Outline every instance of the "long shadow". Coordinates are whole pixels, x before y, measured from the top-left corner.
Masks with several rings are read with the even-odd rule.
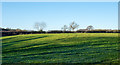
[[[77,51],[80,50],[83,51],[91,48],[82,48],[82,47],[89,46],[89,43],[88,42],[85,42],[85,44],[88,44],[88,45],[84,45],[82,44],[82,45],[70,45],[70,46],[49,45],[49,46],[45,46],[45,47],[36,47],[36,48],[30,48],[30,49],[22,49],[22,50],[10,50],[10,51],[6,51],[5,52],[3,51],[3,53],[7,53],[9,52],[12,53],[12,52],[19,52],[19,51],[31,51],[31,52],[37,49],[38,50],[48,49],[49,50],[49,49],[55,49],[55,50],[59,48],[65,48],[66,47],[66,48],[69,48],[69,47],[81,47],[82,49],[77,49],[77,50],[68,50],[69,51],[45,52],[45,53],[38,53],[38,54],[28,54],[28,55],[20,55],[25,57],[25,56],[34,56],[34,55],[47,55],[47,54],[54,54],[54,53],[67,53],[67,52],[74,52],[74,51]],[[103,61],[106,61],[106,60],[102,60],[100,62],[92,62],[96,64],[98,63],[102,63]],[[27,46],[26,47],[30,47],[30,46],[33,46],[34,44],[33,45]],[[3,58],[9,58],[9,57],[3,57]],[[102,39],[102,38],[98,38],[98,39]],[[58,40],[62,40],[62,39],[58,39]],[[18,56],[14,56],[14,57],[18,57]],[[48,43],[45,43],[45,44],[48,44]],[[35,57],[32,57],[32,58],[35,58]],[[35,45],[37,45],[36,43]],[[104,46],[103,48],[105,48]],[[105,37],[102,37],[105,38]],[[94,44],[97,45],[97,44]],[[96,49],[96,48],[93,48]],[[107,50],[107,49],[104,49]],[[86,58],[89,59],[89,58]],[[64,38],[63,39],[64,39]],[[104,42],[104,41],[103,41]],[[43,44],[44,44],[44,43]],[[99,45],[99,44],[98,44]],[[101,48],[100,48],[101,49]],[[108,50],[109,50],[109,49]],[[12,58],[12,57],[11,57]],[[91,57],[90,57],[91,58]]]
[[[12,48],[11,50],[16,49],[20,49],[29,47],[34,46],[41,45],[48,44],[50,43],[41,43],[39,44],[32,44],[25,46],[16,48]],[[7,50],[6,48],[5,50]],[[3,51],[4,51],[4,50],[3,49]]]
[[[18,40],[18,41],[9,42],[9,45],[8,43],[5,45],[1,45],[4,47],[2,48],[15,44],[13,43],[18,43],[19,42],[31,40],[36,39],[47,37],[49,36],[41,36],[43,37],[39,37],[27,39]]]
[[[51,54],[58,53],[66,53],[71,52],[80,51],[81,50],[82,51],[86,49],[75,49],[73,50],[61,51],[48,52],[41,53],[33,54],[21,55],[19,56],[28,56],[41,55]],[[17,56],[11,56],[14,57],[19,57]],[[8,57],[2,57],[5,58],[10,58]],[[74,54],[76,54],[75,52]],[[32,51],[32,50],[31,49],[31,51]]]
[[[34,48],[35,47],[27,49],[22,49],[18,50],[14,49],[9,51],[3,50],[3,53],[14,52],[27,51],[32,51],[38,49],[36,50],[41,50],[54,49],[66,47],[77,47],[72,45],[73,46],[61,46],[57,45],[59,46],[55,45],[49,45],[47,46],[40,47],[36,47]]]
[[[65,46],[53,45],[49,45],[47,46],[39,47],[35,47],[27,49],[18,49],[20,50],[16,49],[13,49],[9,51],[5,50],[5,52],[3,49],[3,53],[7,53],[12,52],[10,53],[15,52],[28,51],[32,51],[37,49],[38,50],[46,50],[50,49],[48,50],[53,49],[64,48],[68,48],[72,47],[70,48],[75,47],[76,48],[77,47],[81,48],[89,45],[75,45]],[[83,50],[84,50],[84,49],[83,48]],[[66,51],[65,50],[65,52],[66,52]]]
[[[15,52],[26,51],[32,51],[37,49],[38,50],[46,50],[50,49],[48,50],[53,49],[63,48],[67,47],[65,48],[73,47],[77,48],[78,47],[80,48],[91,45],[87,42],[84,43],[80,45],[76,45],[64,46],[54,45],[50,45],[42,47],[35,47],[27,49],[23,49],[17,50],[18,49],[13,49],[9,51],[4,51],[3,49],[3,53]],[[34,46],[32,45],[28,46],[25,47],[27,47]],[[50,52],[53,53],[57,53],[55,52]],[[64,51],[62,52],[66,52],[68,51]],[[45,43],[45,44],[49,44],[47,43]],[[83,50],[85,50],[84,48]],[[41,43],[41,45],[42,45],[42,44]],[[87,45],[86,46],[86,44],[87,44]],[[99,45],[99,44],[98,43],[98,45]],[[106,48],[106,50],[107,50],[107,49]],[[47,52],[47,54],[48,54],[48,53]],[[43,44],[44,44],[44,43],[43,43]]]
[[[45,50],[43,49],[55,49],[62,48],[67,47],[65,48],[72,47],[80,47],[78,48],[83,47],[89,46],[92,45],[88,42],[84,42],[79,45],[74,45],[64,46],[54,45],[50,45],[43,47],[37,47],[33,48],[35,47],[27,49],[16,50],[4,51],[3,52],[5,53],[10,52],[14,52],[14,51],[18,52],[19,51],[24,51],[22,50],[27,51],[29,51],[39,49],[37,50],[41,49]],[[100,44],[95,44],[98,45],[102,45]],[[115,43],[110,43],[113,44]],[[93,44],[93,46],[94,46],[94,45]]]
[[[56,41],[62,41],[62,42],[70,42],[70,41],[73,42],[73,41],[78,41],[79,42],[79,41],[85,40],[88,41],[89,43],[96,43],[96,44],[91,44],[91,45],[103,45],[103,44],[108,44],[104,42],[108,42],[112,38],[114,40],[114,38],[118,39],[116,37],[93,37],[93,38],[89,37],[88,38],[87,37],[78,37],[76,38],[76,37],[73,37],[73,38],[61,38],[61,39],[56,39]],[[95,40],[98,40],[98,41],[91,41],[95,39]],[[113,43],[109,43],[109,44],[113,44]],[[104,40],[102,40],[103,38]],[[100,42],[102,42],[101,44]],[[78,41],[78,40],[80,40]],[[100,40],[101,39],[101,40]],[[105,39],[106,39],[106,40]]]
[[[2,41],[8,41],[9,40],[13,42],[14,39],[19,40],[23,40],[23,38],[26,38],[35,37],[37,36],[29,36],[20,38],[16,36],[17,37],[5,38],[7,39],[2,39]],[[5,44],[10,43],[12,42],[3,42]],[[17,39],[18,38],[20,39]]]
[[[42,56],[40,56],[40,55],[49,55],[49,54],[55,54],[56,53],[60,54],[60,53],[69,53],[70,52],[73,52],[69,54],[66,54],[67,55],[83,54],[83,53],[81,53],[81,52],[85,52],[86,50],[91,49],[91,48],[81,48],[81,49],[73,49],[73,50],[67,50],[67,51],[65,51],[63,50],[63,51],[43,52],[43,53],[37,53],[37,54],[27,54],[27,55],[19,55],[19,56],[9,56],[9,57],[3,57],[3,58],[14,58],[14,57],[22,57],[23,56],[26,59],[30,57],[30,58],[38,58],[38,57],[42,57]],[[96,63],[100,63],[106,60],[101,60],[102,61],[92,62],[96,64]],[[92,55],[93,53],[101,53],[101,51],[99,50],[95,52],[92,52]],[[84,59],[89,59],[93,57],[88,57]],[[97,50],[98,48],[92,48]],[[104,49],[103,51],[106,51],[106,49]],[[91,51],[88,51],[91,54]],[[66,47],[66,46],[63,46],[63,47]],[[70,48],[71,46],[69,46]],[[35,57],[34,55],[36,55]],[[80,52],[77,52],[80,51]],[[33,51],[31,50],[31,51]],[[39,55],[37,56],[37,55]],[[68,46],[67,47],[68,47]],[[42,49],[41,50],[42,50]],[[15,52],[15,51],[14,52]],[[85,53],[84,53],[85,54]],[[106,53],[107,54],[107,53]]]
[[[73,50],[67,50],[67,51],[54,51],[54,52],[44,52],[44,53],[37,53],[37,54],[27,54],[28,55],[10,56],[10,57],[3,57],[3,58],[10,58],[10,57],[19,57],[19,56],[23,56],[24,57],[30,56],[31,57],[34,58],[34,55],[38,55],[39,58],[39,55],[48,55],[48,54],[55,54],[56,53],[60,54],[60,53],[69,53],[69,52],[72,52],[71,54],[66,54],[67,55],[83,54],[83,53],[81,53],[81,52],[84,52],[86,50],[90,49],[91,48],[73,49]],[[101,51],[96,51],[96,52],[94,52],[94,53],[100,53]],[[86,59],[90,59],[92,57],[86,58]],[[80,51],[80,52],[76,52],[76,51]],[[88,52],[91,53],[91,51]],[[31,50],[32,51],[32,50]],[[92,53],[93,53],[93,52]],[[33,57],[32,56],[33,56]]]
[[[9,40],[9,39],[18,38],[16,37],[12,37],[8,38],[2,39],[2,41]]]
[[[56,49],[66,47],[66,48],[71,47],[83,47],[92,45],[88,42],[84,42],[79,45],[74,45],[64,46],[54,45],[50,45],[43,47],[38,47],[26,49],[16,50],[10,50],[11,52],[14,51],[23,51],[21,50],[28,51],[38,49]],[[102,45],[100,44],[95,44],[96,45]],[[110,43],[113,44],[115,43]],[[4,51],[3,50],[3,52],[4,52]],[[7,52],[7,51],[6,50],[6,52]],[[93,44],[93,45],[94,45],[94,44]]]
[[[90,41],[90,42],[95,39],[96,40],[100,40],[101,39],[103,41],[102,39],[111,39],[111,37],[73,37],[71,38],[66,38],[56,39],[56,41],[69,42],[67,41],[71,42],[69,41],[73,42],[74,41],[79,41],[77,40],[81,41],[86,40],[86,41]],[[113,38],[113,37],[112,36],[112,38]],[[115,37],[114,36],[114,38],[115,38]]]
[[[29,39],[34,39],[30,37],[38,38],[35,36],[24,37],[20,39],[18,39],[18,43],[19,41],[29,40]],[[11,38],[4,39],[2,40],[3,41],[3,40],[9,40],[9,39],[13,39],[13,37]],[[17,41],[13,41],[8,43],[17,42]],[[16,40],[17,40],[18,37],[14,37],[14,38],[16,38]],[[25,38],[29,38],[29,39],[25,39]],[[44,37],[44,36],[41,36]],[[23,39],[24,38],[24,40]]]

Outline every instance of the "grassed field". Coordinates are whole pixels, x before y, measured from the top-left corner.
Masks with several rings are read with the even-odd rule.
[[[2,38],[2,50],[3,54],[2,55],[3,59],[3,63],[109,63],[111,62],[116,63],[119,61],[118,56],[119,49],[118,48],[119,43],[118,42],[118,33],[68,33],[63,33],[61,34],[33,34],[23,35],[7,36],[0,38],[1,40]]]

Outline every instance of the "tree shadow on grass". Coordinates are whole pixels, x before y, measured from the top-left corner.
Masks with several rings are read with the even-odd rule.
[[[64,38],[56,39],[56,41],[67,42],[76,42],[76,41],[78,42],[81,41],[79,42],[86,41],[92,42],[90,41],[97,38],[95,37],[74,37],[70,38]]]
[[[87,45],[71,45],[67,46],[53,45],[47,45],[49,46],[36,47],[27,48],[28,47],[26,46],[26,49],[21,49],[17,48],[19,49],[13,49],[8,51],[4,51],[3,49],[3,53],[7,53],[12,52],[10,53],[15,52],[29,51],[40,50],[49,50],[53,49],[54,50],[62,48],[67,48],[65,49],[70,48],[82,48],[84,49],[80,49],[83,50],[88,49],[83,47],[89,46]],[[72,52],[76,50],[72,50],[70,51],[62,51],[56,53],[58,53]],[[47,54],[55,53],[57,52],[51,52],[49,53],[44,53]],[[44,44],[40,44],[40,45],[47,44],[49,43],[42,43]],[[32,46],[31,44],[30,46],[28,46],[29,47]]]
[[[33,38],[25,39],[20,40],[11,42],[4,44],[2,44],[3,48],[14,44],[17,43],[24,41],[26,41],[36,39],[47,37],[49,36],[43,36],[41,37],[37,37]]]
[[[3,41],[11,39],[18,38],[16,37],[12,37],[3,39],[1,40]]]
[[[17,37],[13,37],[2,39],[2,41],[5,41],[10,40],[15,38],[19,38],[19,36],[15,36]],[[28,36],[26,37],[23,38],[34,37],[36,36],[34,36]],[[20,37],[22,37],[21,35]]]
[[[69,53],[69,52],[75,52],[75,51],[84,51],[85,49],[73,49],[73,50],[67,50],[65,51],[64,49],[63,51],[42,52],[42,53],[37,53],[37,54],[32,53],[34,54],[20,55],[21,56],[47,55],[47,54],[55,54],[55,53]],[[14,57],[18,57],[18,56],[14,56]],[[4,57],[4,58],[8,58],[8,57]],[[33,50],[31,50],[31,53]],[[30,50],[30,49],[29,49]],[[42,49],[41,50],[42,50]],[[25,51],[25,50],[24,50]],[[14,51],[15,52],[15,51]],[[30,51],[29,52],[30,52]],[[75,53],[76,54],[76,53]],[[67,54],[66,54],[67,55]]]
[[[76,49],[68,50],[70,49],[66,50],[64,50],[60,51],[62,50],[58,51],[45,52],[37,53],[33,53],[25,55],[19,55],[15,56],[3,57],[4,58],[18,58],[23,57],[24,59],[25,60],[31,58],[36,59],[34,58],[39,58],[39,59],[44,57],[45,58],[47,59],[47,54],[49,57],[50,54],[54,55],[55,54],[67,53],[71,53],[69,54],[64,54],[66,55],[70,55],[83,54],[83,55],[87,53],[81,53],[84,52],[89,52],[87,54],[101,53],[103,53],[107,54],[108,53],[104,53],[108,50],[107,49],[101,48],[79,48],[81,49]],[[77,46],[64,46],[56,47],[56,48],[52,47],[52,50],[54,48],[56,50],[58,48],[67,47],[65,48],[74,47],[81,47],[83,46],[79,46],[75,45]],[[30,50],[28,51],[31,52],[35,50],[34,48],[29,48],[31,49],[24,49],[20,51],[24,51]],[[94,62],[92,62],[96,64],[97,63],[103,63],[101,62],[106,61],[106,59],[103,60]],[[38,47],[40,48],[36,48],[37,50],[50,49],[50,47],[48,48],[42,48]],[[89,59],[89,60],[94,56],[89,56],[91,57],[87,57],[84,59],[82,60]],[[54,56],[51,57],[51,56],[48,58],[53,58]],[[91,52],[91,51],[95,51],[96,52]],[[18,50],[19,53],[20,50]],[[13,52],[12,50],[11,54]],[[16,52],[17,52],[17,51],[13,51]],[[55,45],[54,44],[54,46],[55,46]],[[32,51],[32,49],[33,49],[33,50]],[[40,51],[39,50],[39,52],[40,52]],[[105,52],[103,52],[103,51],[104,51]],[[110,51],[108,51],[108,52],[109,52]],[[45,56],[42,56],[43,55]]]
[[[83,52],[87,52],[85,51],[89,52],[87,54],[91,54],[92,52],[92,54],[96,53],[100,53],[102,51],[90,52],[92,51],[87,51],[88,49],[92,49],[90,48],[85,48],[81,49],[77,49],[69,50],[64,51],[66,50],[59,51],[45,52],[33,54],[35,53],[32,54],[22,55],[15,56],[11,56],[11,58],[19,57],[23,57],[27,59],[28,58],[37,58],[44,57],[41,55],[45,55],[46,58],[47,54],[49,57],[49,54],[53,54],[53,55],[57,53],[57,54],[66,53],[71,53],[69,54],[64,54],[66,55],[70,55],[83,54],[84,55],[86,53],[81,53]],[[84,59],[90,59],[92,57],[87,57]],[[2,57],[5,58],[10,58],[10,56],[8,57]],[[104,49],[103,51],[105,51]],[[31,51],[32,51],[32,50],[31,49]],[[94,49],[94,51],[95,51],[95,50]],[[106,54],[107,54],[107,53],[106,52]]]
[[[11,52],[12,53],[12,52],[22,52],[22,51],[34,51],[34,50],[48,50],[48,49],[50,50],[50,49],[58,49],[58,48],[64,48],[64,47],[76,47],[76,46],[71,45],[71,46],[48,45],[48,46],[42,46],[42,47],[32,47],[32,48],[29,48],[27,49],[27,46],[26,49],[20,49],[18,48],[18,49],[13,49],[8,51],[7,50],[3,50],[3,53],[8,53]],[[38,45],[48,44],[48,43],[43,43]],[[31,45],[29,46],[28,47],[30,47]],[[77,47],[78,47],[78,46]]]
[[[57,54],[66,53],[72,52],[70,54],[66,54],[66,55],[70,55],[81,54],[79,53],[84,52],[90,49],[91,49],[91,51],[87,51],[90,53],[101,53],[103,50],[104,52],[108,50],[113,50],[111,49],[105,49],[105,47],[101,47],[91,48],[83,48],[89,46],[90,46],[90,42],[85,42],[83,43],[80,45],[68,45],[70,46],[66,45],[67,46],[60,45],[62,46],[58,45],[51,45],[40,47],[35,47],[27,49],[23,49],[19,50],[20,49],[14,50],[15,49],[8,51],[3,51],[3,53],[7,53],[11,52],[9,53],[16,52],[24,52],[22,51],[26,52],[25,51],[31,52],[35,50],[38,50],[40,52],[39,50],[49,50],[53,49],[54,50],[62,48],[67,48],[65,49],[70,48],[74,48],[72,47],[78,48],[82,48],[80,49],[67,50],[57,51],[46,52],[34,54],[33,52],[33,54],[21,55],[15,56],[3,57],[4,58],[10,58],[11,57],[11,58],[15,57],[13,58],[18,57],[22,57],[22,56],[26,58],[24,59],[29,59],[29,57],[32,58],[36,58],[43,57],[39,55],[46,55],[59,53]],[[63,38],[62,39],[58,39],[55,41],[60,40],[58,41],[63,41],[64,43],[65,39],[67,42],[68,40],[71,41],[70,39],[72,38],[67,39]],[[47,44],[49,43],[43,43],[41,44],[35,44],[27,46],[24,46],[27,47],[39,45]],[[93,46],[95,46],[103,44],[104,45],[103,41],[104,42],[103,40],[100,44],[93,44]],[[105,60],[100,60],[102,61],[93,62],[96,63],[100,63],[104,61],[107,61]],[[106,38],[104,37],[102,38],[97,38],[98,39],[103,39],[103,38],[108,39],[106,36]],[[91,59],[93,57],[87,57],[89,58],[85,58],[87,59]],[[92,49],[96,52],[90,52],[92,51]],[[77,40],[80,38],[76,38]],[[110,43],[113,44],[115,43]],[[24,47],[20,47],[23,48],[24,48]],[[39,56],[34,56],[37,55]],[[81,52],[78,52],[79,51]]]
[[[83,42],[78,45],[67,45],[63,46],[65,45],[58,45],[60,44],[56,45],[58,44],[53,45],[55,44],[46,46],[40,47],[35,47],[27,49],[26,47],[26,49],[22,49],[18,50],[19,49],[14,49],[7,51],[3,51],[4,53],[11,52],[15,52],[16,51],[17,52],[25,50],[23,51],[28,51],[37,50],[35,49],[39,50],[43,50],[52,49],[65,48],[66,47],[67,48],[74,47],[78,48],[90,46],[97,46],[107,44],[103,42],[105,41],[103,41],[99,43],[98,43],[95,41],[90,41],[92,42],[88,41],[90,42]],[[64,40],[64,38],[60,39],[58,39],[54,41],[60,40]],[[96,42],[98,44],[92,44],[90,43],[95,43]],[[28,47],[33,46],[31,45],[29,46],[25,46]],[[65,39],[68,40],[72,38],[67,38],[69,39]],[[116,44],[114,43],[109,43],[112,44]],[[45,44],[49,44],[47,43],[45,43]],[[34,37],[33,39],[35,39]],[[17,42],[19,42],[18,40]],[[40,45],[42,45],[41,43]],[[43,37],[42,36],[42,38],[43,38]],[[103,36],[103,38],[104,38],[104,37]],[[106,37],[105,36],[105,38],[106,38]],[[96,39],[96,38],[95,37],[95,39]],[[77,40],[78,40],[78,39],[77,38]],[[24,39],[24,41],[25,41],[25,40]],[[99,41],[98,40],[98,42],[99,42]],[[34,45],[34,44],[33,43],[33,45]],[[44,44],[44,43],[43,43],[43,44]]]

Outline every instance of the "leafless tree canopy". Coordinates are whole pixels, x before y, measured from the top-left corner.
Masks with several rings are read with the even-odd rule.
[[[74,29],[78,28],[79,25],[77,24],[73,21],[70,25],[70,31],[72,29],[74,32]]]
[[[42,30],[46,27],[46,23],[44,22],[36,22],[34,26],[34,28],[38,30],[39,31],[44,31]]]

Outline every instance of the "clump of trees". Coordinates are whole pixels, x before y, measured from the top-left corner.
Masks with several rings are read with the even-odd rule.
[[[66,31],[72,31],[70,30],[74,31],[77,27],[78,29],[79,25],[73,21],[69,26],[69,27],[66,25],[65,25],[60,29],[63,29],[64,33]]]
[[[86,30],[93,30],[95,28],[91,25],[87,27]]]
[[[45,27],[46,27],[46,23],[44,22],[37,22],[34,24],[34,28],[41,32],[42,32]]]

